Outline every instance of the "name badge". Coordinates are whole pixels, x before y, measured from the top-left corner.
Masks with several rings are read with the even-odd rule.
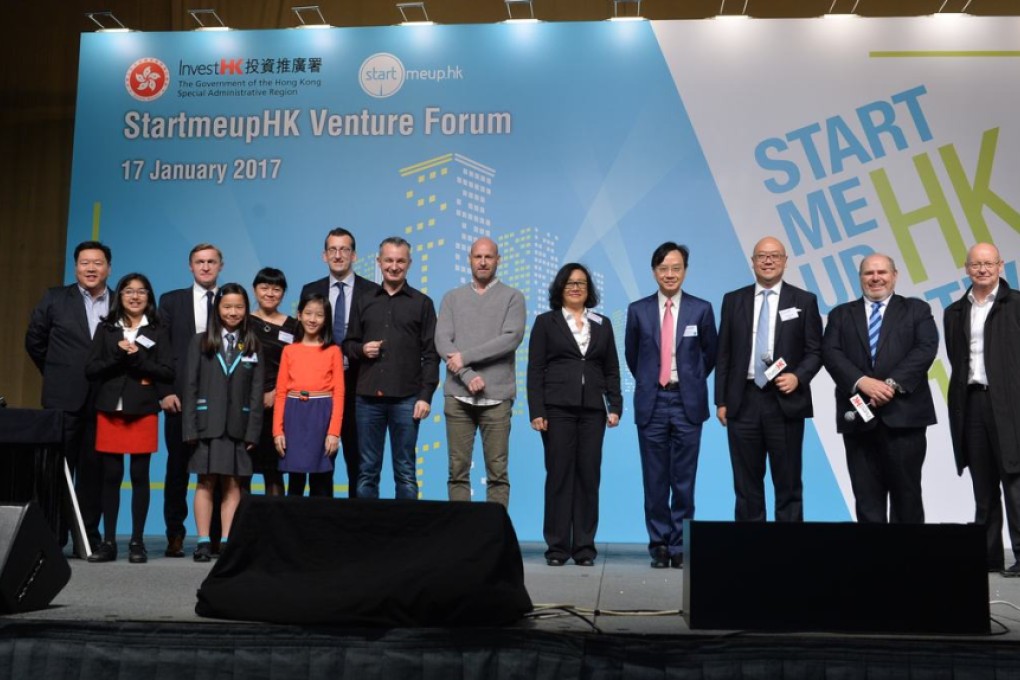
[[[698,337],[698,329],[697,325],[687,325],[684,330],[683,337]]]
[[[142,335],[138,335],[135,340],[136,344],[140,345],[147,349],[151,349],[156,343],[148,337]]]
[[[799,308],[789,308],[785,309],[779,310],[779,316],[782,321],[787,321],[799,318],[800,310]]]
[[[241,356],[241,363],[258,363],[258,354],[253,354],[248,356],[244,355]]]
[[[785,369],[787,365],[783,358],[780,358],[765,370],[764,375],[767,381],[771,381]]]
[[[293,334],[283,330],[279,330],[278,339],[285,344],[292,344],[294,341],[294,336]]]
[[[851,404],[864,422],[868,422],[874,418],[874,414],[862,397],[858,394],[854,394],[850,399]]]
[[[588,311],[587,316],[589,320],[600,325],[603,323],[603,317],[597,314]]]

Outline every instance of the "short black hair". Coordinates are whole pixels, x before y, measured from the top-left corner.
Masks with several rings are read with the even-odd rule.
[[[652,256],[651,261],[651,265],[652,269],[657,268],[664,260],[667,255],[673,251],[678,251],[681,253],[685,270],[688,266],[689,254],[689,248],[685,246],[672,241],[667,241],[657,247]]]
[[[261,284],[266,284],[280,286],[285,293],[287,286],[287,281],[283,272],[276,268],[268,267],[264,267],[257,272],[252,283],[253,288]]]
[[[80,242],[74,249],[74,260],[76,264],[81,252],[85,250],[101,250],[104,254],[108,265],[112,265],[112,251],[108,246],[98,241],[92,240]]]
[[[568,280],[572,272],[577,271],[583,272],[587,279],[587,296],[584,307],[593,308],[599,304],[599,297],[592,277],[588,269],[580,263],[573,262],[563,265],[556,275],[549,287],[549,307],[555,311],[563,308],[563,294]]]
[[[356,241],[354,235],[347,229],[340,227],[336,227],[329,231],[324,241],[324,252],[328,247],[328,242],[331,237],[346,237],[350,238],[352,251],[356,253]]]

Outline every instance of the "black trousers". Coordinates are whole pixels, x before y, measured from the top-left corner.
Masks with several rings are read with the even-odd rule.
[[[355,380],[347,377],[351,371],[346,371],[345,376],[344,414],[341,431],[341,450],[348,478],[348,498],[357,498],[357,484],[360,467],[360,454],[357,424],[355,415],[356,405],[356,389]],[[333,480],[332,473],[329,473],[329,495],[332,496]]]
[[[65,411],[63,417],[63,453],[75,482],[75,494],[82,517],[86,536],[93,550],[102,542],[99,528],[102,511],[102,494],[103,470],[99,455],[95,449],[96,425],[96,414],[90,398],[80,410],[71,412]],[[62,545],[66,545],[70,521],[62,519],[59,531]],[[72,517],[69,506],[68,511],[63,514],[63,518]]]
[[[779,402],[779,394],[771,383],[763,391],[752,381],[748,381],[743,393],[739,416],[735,418],[728,416],[727,433],[736,496],[735,517],[736,521],[766,521],[764,482],[767,459],[775,492],[775,521],[803,521],[802,456],[804,419],[786,419]]]
[[[875,427],[865,432],[844,434],[844,441],[851,484],[855,496],[857,520],[861,522],[884,523],[925,523],[921,487],[921,472],[926,453],[926,428],[890,428],[880,421]]]
[[[1009,473],[1004,469],[1002,453],[999,445],[990,397],[987,391],[970,391],[967,397],[964,427],[964,436],[975,499],[975,523],[985,525],[987,532],[988,569],[1000,569],[1004,567],[1004,549],[1002,537],[1003,519],[1003,506],[1000,494],[1000,486],[1005,497],[1005,514],[1008,525],[1012,551],[1016,559],[1020,559],[1020,474]]]
[[[603,441],[606,427],[606,414],[604,410],[550,407],[547,410],[548,429],[542,433],[546,471],[545,496],[544,537],[548,547],[545,556],[551,559],[592,559],[596,556],[595,539],[599,516],[599,492]]]

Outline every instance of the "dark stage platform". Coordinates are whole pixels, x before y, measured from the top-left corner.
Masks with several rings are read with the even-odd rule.
[[[643,545],[602,545],[595,568],[545,566],[542,544],[522,544],[526,586],[538,612],[513,626],[430,629],[348,629],[244,623],[201,618],[195,614],[196,593],[211,565],[161,557],[162,540],[151,537],[149,564],[130,565],[123,554],[115,564],[91,564],[73,559],[71,581],[47,609],[0,617],[0,680],[38,678],[401,678],[547,678],[561,680],[571,678],[1020,678],[1020,612],[1005,602],[1020,604],[1020,580],[989,575],[993,622],[990,635],[929,637],[814,633],[765,635],[736,631],[690,631],[681,616],[683,571],[650,569]],[[251,598],[286,597],[286,593],[252,592]],[[746,579],[756,579],[755,564],[748,560]],[[919,564],[917,568],[938,569],[938,564]]]

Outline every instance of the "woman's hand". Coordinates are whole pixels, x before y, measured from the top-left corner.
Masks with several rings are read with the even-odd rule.
[[[616,427],[620,423],[620,418],[619,414],[609,413],[607,417],[607,426],[610,428]]]
[[[337,453],[339,446],[339,437],[332,435],[327,435],[325,442],[325,457],[331,457]]]
[[[274,437],[274,446],[280,457],[282,458],[285,456],[286,444],[285,436],[283,434]]]

